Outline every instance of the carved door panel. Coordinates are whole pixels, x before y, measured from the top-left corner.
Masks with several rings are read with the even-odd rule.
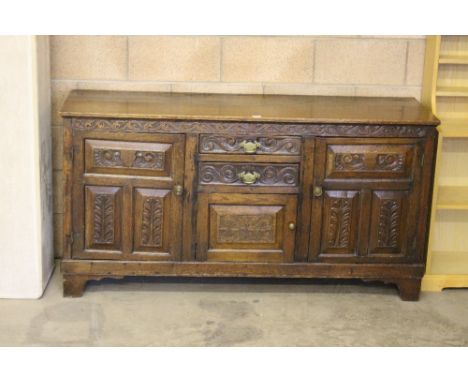
[[[218,261],[265,262],[293,262],[294,250],[297,198],[295,195],[273,194],[256,195],[252,194],[209,194],[201,193],[198,200],[197,255],[198,260]]]
[[[329,138],[317,139],[315,158],[309,254],[309,261],[362,262],[408,262],[416,259],[416,231],[419,208],[419,190],[420,168],[419,163],[416,159],[421,153],[417,140],[348,139]]]
[[[172,191],[178,186],[182,186],[184,162],[184,134],[120,134],[117,140],[114,135],[103,132],[88,132],[82,135],[76,133],[74,145],[75,150],[72,218],[73,222],[73,258],[86,259],[151,260],[170,260],[180,258],[182,229],[182,208],[183,198]]]

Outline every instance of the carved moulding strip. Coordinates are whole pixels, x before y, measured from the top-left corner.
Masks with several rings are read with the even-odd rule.
[[[296,186],[298,183],[299,165],[257,165],[235,164],[230,164],[200,163],[200,184],[243,184],[238,175],[242,172],[252,173],[256,172],[261,175],[255,184],[273,186],[271,185],[288,186]]]
[[[401,125],[376,125],[354,124],[315,124],[279,123],[227,122],[179,121],[159,120],[110,119],[100,118],[72,118],[72,126],[74,130],[89,131],[94,130],[143,133],[157,132],[180,133],[215,133],[238,134],[286,134],[306,136],[366,136],[389,137],[423,137],[433,130],[425,126]]]

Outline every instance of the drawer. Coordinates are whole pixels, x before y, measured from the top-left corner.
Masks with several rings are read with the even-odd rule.
[[[215,153],[224,154],[238,154],[293,155],[300,155],[301,151],[302,141],[300,137],[276,137],[248,136],[226,136],[206,134],[201,134],[199,149],[201,154],[211,154]]]
[[[295,163],[280,164],[276,163],[237,163],[215,162],[199,162],[199,185],[219,185],[242,186],[256,186],[283,187],[287,186],[294,187],[299,185],[299,164]]]
[[[416,145],[412,144],[327,144],[326,152],[325,179],[358,178],[410,178],[412,173],[413,163],[416,156]]]
[[[91,173],[104,174],[127,175],[132,176],[136,175],[156,177],[171,178],[174,153],[174,142],[140,142],[118,141],[87,139],[85,142],[85,173]]]

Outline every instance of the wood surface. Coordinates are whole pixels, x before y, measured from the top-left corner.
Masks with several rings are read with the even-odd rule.
[[[339,123],[427,125],[437,125],[438,121],[427,108],[422,107],[414,98],[343,97],[279,95],[242,95],[220,94],[169,93],[119,92],[109,91],[73,90],[62,107],[61,113],[62,117],[88,117],[183,120],[224,121],[254,121],[328,123]]]

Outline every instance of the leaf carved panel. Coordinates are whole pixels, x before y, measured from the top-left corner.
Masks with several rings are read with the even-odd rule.
[[[121,242],[121,227],[122,201],[122,191],[121,187],[94,186],[85,186],[85,221],[86,247],[94,249],[110,249],[115,250],[120,249]]]
[[[141,228],[142,232],[141,238],[141,245],[148,246],[159,247],[162,245],[163,231],[163,202],[161,197],[149,197],[144,199]]]
[[[341,191],[329,190],[325,192],[323,201],[322,234],[322,254],[341,254],[354,255],[357,253],[356,244],[357,240],[358,212],[358,203],[359,191]]]

